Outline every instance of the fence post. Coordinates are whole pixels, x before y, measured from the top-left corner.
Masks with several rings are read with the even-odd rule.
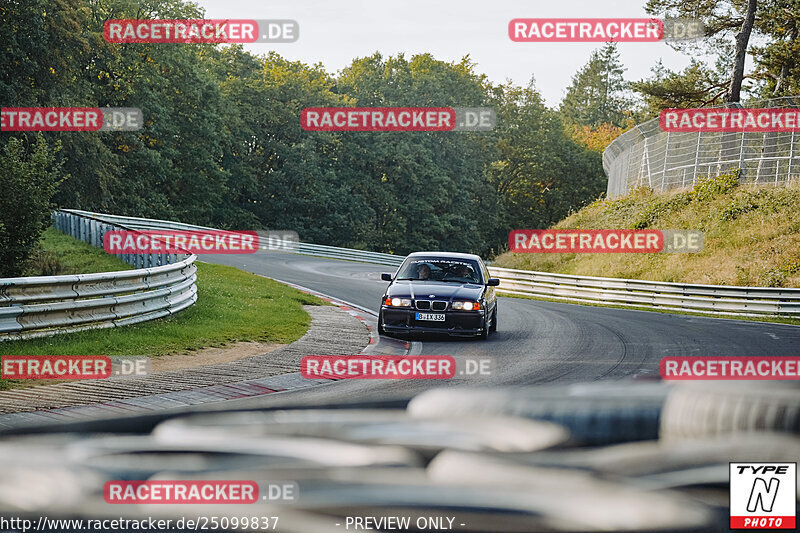
[[[661,190],[665,191],[667,186],[666,181],[666,177],[667,163],[668,153],[670,142],[671,131],[668,131],[667,134],[665,149],[664,157],[664,161],[661,178],[662,184]]]
[[[793,130],[791,134],[789,154],[788,168],[787,173],[787,185],[791,183],[792,177],[792,168],[793,164],[794,152],[795,136],[796,132]]]
[[[694,167],[692,184],[694,185],[696,183],[697,179],[698,166],[702,132],[698,130],[697,137],[697,141]]]
[[[762,136],[761,156],[759,158],[757,166],[755,183],[759,183],[761,171],[763,164],[765,155],[766,141],[766,131]]]
[[[744,173],[744,151],[745,141],[747,134],[743,128],[741,135],[742,135],[740,147],[739,165],[740,173],[740,178],[742,178]]]

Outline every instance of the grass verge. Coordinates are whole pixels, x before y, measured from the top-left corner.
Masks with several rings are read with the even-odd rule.
[[[37,247],[28,262],[24,271],[24,276],[37,276],[68,275],[129,270],[134,268],[113,255],[106,254],[103,250],[81,241],[50,227],[44,231]]]
[[[800,217],[797,210],[800,203],[800,183],[785,187],[760,187],[740,185],[735,173],[700,180],[692,190],[658,194],[646,188],[637,189],[625,196],[614,200],[598,200],[555,225],[558,229],[690,229],[704,232],[704,249],[698,253],[614,254],[562,254],[506,253],[497,257],[493,266],[577,275],[625,278],[672,282],[745,286],[800,287]]]
[[[700,179],[692,190],[658,194],[647,188],[639,188],[622,197],[612,200],[598,200],[555,225],[556,229],[690,229],[704,231],[704,249],[698,253],[616,254],[565,254],[505,253],[497,257],[492,266],[575,275],[638,279],[656,281],[741,286],[800,287],[800,218],[796,212],[800,201],[800,183],[785,187],[761,187],[739,185],[737,173]],[[718,318],[800,325],[800,319],[771,316],[753,317],[718,315],[600,303],[581,303],[536,296],[504,295],[511,297],[593,306]]]
[[[232,267],[198,262],[198,300],[196,304],[172,317],[124,327],[80,332],[38,339],[0,343],[0,355],[98,355],[121,356],[158,356],[191,351],[210,346],[215,347],[238,341],[257,341],[273,343],[292,343],[306,333],[310,323],[310,317],[301,306],[324,304],[322,300],[272,280],[247,273]],[[75,249],[82,250],[83,243],[56,232],[42,241],[46,250],[55,243],[65,247],[64,239],[76,243]],[[84,259],[80,262],[74,261],[73,265],[103,265],[101,258]],[[19,384],[8,380],[0,380],[0,391]],[[105,254],[102,250],[90,246],[85,255]],[[84,250],[77,254],[74,249],[58,256],[59,260],[71,254],[84,255]],[[118,265],[110,270],[121,270]]]

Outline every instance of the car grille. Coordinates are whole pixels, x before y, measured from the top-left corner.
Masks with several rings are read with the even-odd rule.
[[[421,310],[428,310],[443,311],[447,309],[448,305],[448,301],[415,300],[415,305],[416,309]]]

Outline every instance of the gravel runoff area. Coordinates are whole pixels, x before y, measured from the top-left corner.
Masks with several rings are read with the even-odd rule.
[[[275,392],[289,387],[256,381],[299,371],[301,358],[306,355],[350,355],[359,353],[369,344],[369,331],[363,322],[350,313],[336,306],[303,306],[313,320],[305,335],[296,342],[266,353],[223,363],[161,372],[138,378],[112,378],[101,380],[69,382],[0,392],[0,427],[13,425],[25,421],[32,422],[41,418],[61,419],[70,417],[70,408],[89,405],[99,414],[111,415],[122,411],[150,410],[202,403]],[[90,414],[85,407],[78,409],[83,416]]]

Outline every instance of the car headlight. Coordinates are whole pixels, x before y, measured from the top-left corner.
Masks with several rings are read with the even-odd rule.
[[[467,310],[465,311],[480,310],[481,308],[480,303],[476,302],[468,301],[457,301],[452,303],[452,308],[455,310]]]
[[[397,307],[411,307],[411,300],[409,299],[395,297],[393,298],[389,298],[387,297],[384,303],[386,306]]]

